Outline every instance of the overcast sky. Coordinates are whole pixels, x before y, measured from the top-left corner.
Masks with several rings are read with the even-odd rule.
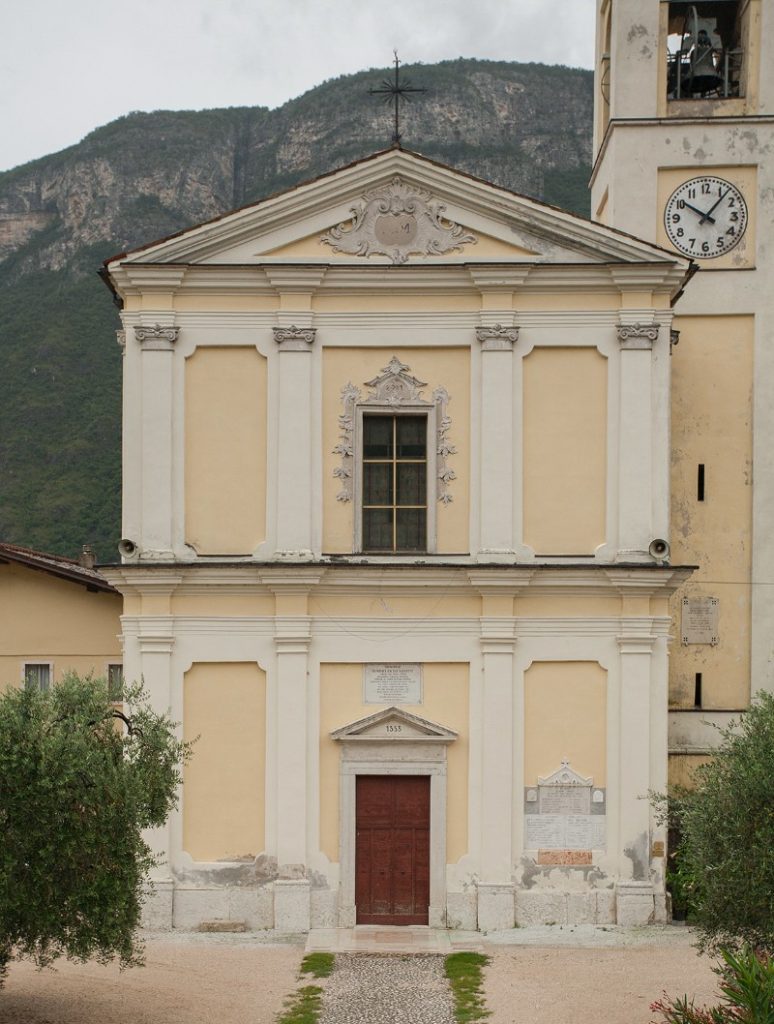
[[[389,0],[123,0],[0,0],[0,171],[76,143],[91,130],[133,110],[188,109],[251,105],[276,107],[331,77],[388,64],[396,47],[403,61],[431,63],[460,56],[592,67],[595,0]]]

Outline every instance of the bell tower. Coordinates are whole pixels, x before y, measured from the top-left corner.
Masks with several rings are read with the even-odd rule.
[[[651,0],[599,0],[597,12],[592,218],[691,257],[697,273],[676,304],[671,365],[671,561],[700,566],[672,606],[676,633],[670,664],[670,773],[673,781],[682,781],[686,763],[711,749],[715,735],[705,722],[722,723],[747,706],[752,692],[774,689],[774,256],[774,5],[766,0]]]

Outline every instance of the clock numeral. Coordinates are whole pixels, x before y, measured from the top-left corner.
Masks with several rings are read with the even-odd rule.
[[[676,224],[680,222],[681,218],[679,214],[673,214],[671,220],[672,218],[672,222]]]
[[[682,209],[681,210],[685,208],[685,201],[681,199],[677,200],[677,205],[678,209]]]
[[[711,189],[711,185],[707,182],[703,182],[701,185],[701,191],[703,195],[709,194]]]
[[[696,239],[695,238],[691,238],[688,240],[691,248],[694,248],[696,243]]]
[[[735,197],[731,196],[728,203],[729,207],[730,208],[731,208],[735,207],[736,203],[735,202]]]
[[[717,246],[719,247],[723,247],[724,243],[724,238],[722,235],[717,238]]]
[[[688,191],[688,198],[693,199],[697,198],[696,197],[696,189],[691,187]]]
[[[727,233],[732,236],[736,234],[736,230],[733,225],[727,229]]]
[[[675,233],[677,237],[683,237],[684,233],[684,229],[681,227],[677,229]]]
[[[739,218],[738,212],[734,211],[730,214],[730,220],[733,222],[737,222]]]

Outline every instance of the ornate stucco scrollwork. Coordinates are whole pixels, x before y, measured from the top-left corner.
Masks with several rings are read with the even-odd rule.
[[[428,385],[409,374],[409,367],[393,356],[390,362],[376,378],[364,383],[372,393],[364,400],[363,404],[391,405],[428,405],[432,404],[421,398],[421,390]]]
[[[444,387],[434,389],[433,396],[434,403],[437,409],[437,427],[436,448],[437,460],[436,464],[437,488],[437,498],[441,503],[447,504],[454,500],[448,489],[449,483],[457,477],[455,471],[447,465],[447,457],[457,453],[457,449],[449,440],[447,435],[451,425],[451,420],[447,413],[446,407],[450,397]]]
[[[341,459],[340,465],[334,468],[333,475],[341,481],[341,489],[336,497],[338,501],[347,502],[353,499],[354,432],[355,422],[355,408],[362,392],[349,381],[340,392],[344,410],[339,417],[339,440],[332,453],[339,455]]]
[[[658,324],[636,324],[619,324],[616,329],[618,341],[623,349],[650,349],[658,337],[659,328]]]
[[[366,257],[373,255],[386,255],[395,264],[406,263],[410,255],[440,255],[461,250],[463,245],[476,243],[476,237],[458,224],[443,217],[445,206],[435,200],[430,192],[411,185],[396,175],[388,184],[364,193],[362,202],[351,210],[351,221],[341,223],[322,236],[320,242],[331,246],[334,252]]]
[[[119,329],[115,331],[116,337],[116,342],[122,351],[122,355],[124,353],[126,345],[126,333],[125,329]]]
[[[357,406],[366,406],[387,408],[424,406],[435,411],[436,499],[445,505],[454,500],[447,487],[457,476],[446,460],[458,452],[448,436],[452,421],[446,409],[451,397],[443,386],[434,389],[431,403],[422,397],[422,389],[428,385],[409,373],[410,367],[394,357],[378,376],[364,383],[371,393],[363,400],[361,390],[350,382],[343,387],[341,393],[343,411],[339,416],[339,440],[332,452],[342,459],[332,473],[341,483],[341,489],[336,497],[338,501],[347,502],[353,500],[353,475],[356,445],[355,440]]]
[[[315,342],[316,328],[311,327],[307,328],[300,328],[294,325],[287,327],[273,327],[274,341],[282,348],[292,350],[304,350]]]
[[[161,343],[167,345],[172,345],[178,340],[180,328],[176,326],[165,325],[163,326],[158,323],[152,326],[134,326],[135,337],[138,342],[142,344],[153,343]]]
[[[482,345],[482,349],[486,351],[499,350],[511,350],[518,341],[519,327],[508,327],[500,324],[492,326],[483,326],[476,328],[476,338]]]

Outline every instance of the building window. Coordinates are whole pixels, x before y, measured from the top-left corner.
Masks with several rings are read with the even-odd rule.
[[[48,691],[50,687],[52,674],[52,667],[50,663],[25,663],[23,669],[23,674],[24,688],[28,690],[36,689],[42,692]]]
[[[391,415],[364,414],[362,424],[362,550],[369,552],[419,552],[427,550],[428,500],[428,446],[427,441],[428,415],[400,414]]]
[[[111,700],[116,701],[120,700],[121,688],[123,684],[123,664],[107,664],[107,673],[108,693]]]

